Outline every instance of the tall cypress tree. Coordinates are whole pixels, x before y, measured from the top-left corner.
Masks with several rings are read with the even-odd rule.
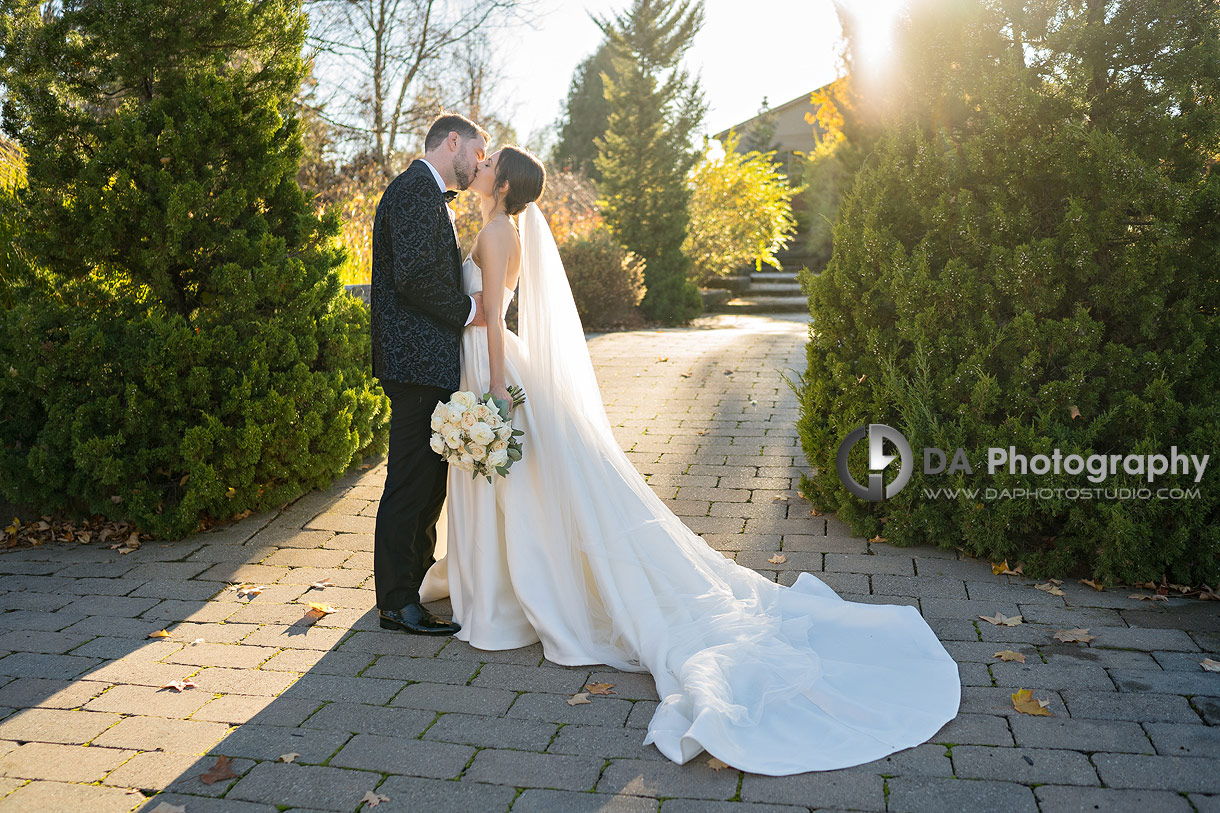
[[[150,532],[177,537],[215,520],[283,504],[312,486],[322,486],[360,457],[386,448],[385,399],[370,376],[367,309],[345,293],[334,269],[342,261],[336,211],[317,216],[295,180],[303,145],[292,100],[303,75],[301,52],[307,24],[300,0],[241,0],[219,4],[165,3],[158,0],[84,0],[65,3],[61,14],[44,18],[35,0],[0,0],[0,79],[10,90],[3,109],[4,128],[28,153],[20,241],[46,286],[0,316],[0,356],[11,362],[0,382],[0,492],[17,504],[131,519]]]
[[[582,172],[595,180],[601,180],[595,162],[598,151],[595,140],[605,132],[610,112],[602,79],[603,74],[613,75],[610,46],[603,40],[595,53],[586,58],[578,67],[570,87],[560,128],[559,139],[554,149],[553,159],[561,166]]]
[[[606,132],[596,142],[599,152],[595,164],[602,177],[603,214],[621,244],[645,259],[646,294],[640,306],[649,317],[664,322],[685,322],[701,311],[701,301],[697,286],[688,277],[690,262],[680,249],[687,233],[689,192],[685,178],[700,154],[691,144],[691,136],[706,114],[707,106],[698,80],[680,67],[680,61],[702,23],[704,11],[702,0],[686,0],[675,6],[654,0],[635,0],[629,10],[610,21],[598,21],[611,46],[614,75],[602,74],[610,110]]]

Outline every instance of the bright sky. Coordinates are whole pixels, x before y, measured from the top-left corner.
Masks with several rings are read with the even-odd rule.
[[[685,59],[687,68],[700,74],[710,104],[704,131],[715,133],[755,115],[764,95],[772,108],[815,89],[836,78],[841,31],[832,0],[755,0],[749,4],[738,0],[705,0],[705,21]],[[506,79],[500,97],[509,99],[505,107],[521,141],[526,141],[535,130],[550,128],[560,115],[576,66],[596,49],[603,36],[588,14],[604,18],[627,9],[631,0],[538,0],[539,19],[534,29],[522,26],[506,30],[500,52]],[[849,0],[850,5],[877,12],[883,6],[887,17],[894,0]]]

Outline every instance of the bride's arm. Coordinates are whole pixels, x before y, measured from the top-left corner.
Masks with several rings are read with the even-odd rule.
[[[482,271],[484,313],[485,311],[489,363],[490,391],[496,398],[512,401],[506,389],[505,372],[505,325],[503,315],[503,306],[505,294],[505,283],[511,248],[509,240],[510,235],[504,231],[502,227],[486,231],[479,240],[477,261]]]

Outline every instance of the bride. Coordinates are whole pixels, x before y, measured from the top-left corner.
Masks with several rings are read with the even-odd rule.
[[[543,166],[529,153],[508,145],[482,161],[470,187],[481,197],[484,225],[462,267],[463,291],[482,290],[487,325],[466,327],[461,341],[461,389],[508,399],[507,385],[520,384],[528,397],[509,417],[523,431],[523,458],[491,483],[450,467],[445,555],[430,567],[420,591],[423,603],[450,596],[458,638],[486,651],[521,647],[540,641],[546,659],[563,666],[605,664],[623,671],[652,673],[660,700],[642,744],[650,743],[679,765],[705,751],[738,769],[774,776],[860,765],[926,741],[957,714],[961,692],[957,666],[914,606],[846,602],[813,574],[803,573],[787,588],[723,556],[683,524],[652,491],[617,444],[607,417],[567,278],[548,225],[535,202],[546,184]],[[506,329],[503,317],[513,296],[518,294],[520,336]]]

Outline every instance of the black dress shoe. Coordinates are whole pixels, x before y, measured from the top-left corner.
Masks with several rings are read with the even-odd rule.
[[[446,621],[431,613],[419,603],[410,603],[398,610],[379,609],[379,626],[384,629],[395,629],[417,634],[434,635],[452,635],[461,629],[460,623]]]

